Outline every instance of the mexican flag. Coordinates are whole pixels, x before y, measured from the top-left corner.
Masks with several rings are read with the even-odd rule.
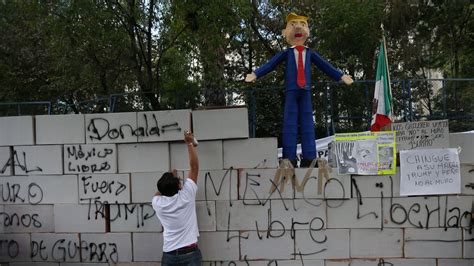
[[[387,59],[384,42],[383,40],[380,45],[380,51],[378,57],[377,67],[376,74],[376,80],[374,96],[373,105],[373,113],[371,125],[371,131],[379,131],[385,126],[391,124],[392,108],[392,97],[390,80]]]

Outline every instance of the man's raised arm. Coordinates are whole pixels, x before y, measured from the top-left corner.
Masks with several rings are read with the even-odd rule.
[[[199,169],[199,164],[197,152],[195,147],[193,143],[194,137],[192,133],[186,131],[184,134],[185,139],[184,139],[187,145],[189,157],[190,167],[189,178],[192,179],[197,185],[197,181]]]

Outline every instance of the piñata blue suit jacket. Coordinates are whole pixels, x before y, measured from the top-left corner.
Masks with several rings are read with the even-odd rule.
[[[292,160],[296,160],[296,143],[298,128],[298,119],[301,123],[300,127],[302,143],[302,155],[304,160],[312,160],[316,158],[315,136],[312,112],[311,95],[310,91],[311,87],[311,63],[315,64],[318,68],[334,80],[339,81],[344,74],[334,67],[317,53],[306,48],[305,61],[305,84],[304,88],[300,88],[297,84],[297,62],[295,57],[294,48],[288,48],[274,56],[273,58],[254,72],[258,78],[268,73],[276,68],[280,63],[285,62],[286,66],[285,71],[285,102],[283,132],[283,158]]]
[[[294,48],[289,48],[285,50],[280,52],[276,55],[268,62],[257,69],[255,71],[257,78],[261,77],[275,69],[277,65],[283,62],[287,63],[286,64],[285,75],[285,86],[286,90],[295,90],[300,89],[297,84],[297,64],[294,53]],[[307,67],[309,62],[315,64],[318,68],[335,81],[339,81],[343,75],[343,73],[334,67],[317,53],[306,48],[305,65],[305,76],[306,84],[305,89],[309,90],[311,87],[311,68]]]

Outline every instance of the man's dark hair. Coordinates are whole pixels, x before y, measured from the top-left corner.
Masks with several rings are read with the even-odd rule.
[[[178,193],[179,188],[179,184],[180,182],[178,178],[174,176],[171,172],[167,172],[162,175],[162,176],[157,183],[157,186],[158,190],[162,195],[170,197],[173,196]]]

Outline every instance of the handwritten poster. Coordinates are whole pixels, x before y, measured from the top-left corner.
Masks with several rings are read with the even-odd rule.
[[[401,177],[400,184],[400,195],[404,196],[411,195],[453,194],[461,193],[461,185],[459,155],[457,149],[428,149],[424,150],[418,150],[400,151],[400,158]]]
[[[366,175],[389,174],[394,174],[396,171],[396,157],[395,132],[391,131],[384,132],[365,132],[355,133],[335,134],[335,150],[337,166],[339,174],[353,174]]]
[[[396,131],[397,143],[397,150],[429,149],[444,148],[449,148],[449,124],[448,120],[437,120],[433,121],[424,121],[401,123],[392,123],[392,130]]]

